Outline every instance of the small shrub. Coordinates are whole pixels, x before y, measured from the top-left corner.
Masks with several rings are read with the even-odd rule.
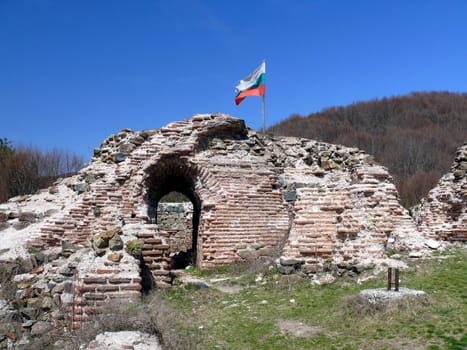
[[[28,253],[31,254],[36,254],[40,252],[40,249],[39,249],[35,247],[30,247],[28,248],[27,249]]]
[[[144,244],[144,241],[139,239],[135,240],[132,240],[127,242],[125,248],[126,252],[136,257],[140,257],[142,253],[142,249]]]

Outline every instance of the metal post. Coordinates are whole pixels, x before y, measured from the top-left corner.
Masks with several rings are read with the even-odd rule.
[[[265,131],[265,123],[266,125],[265,120],[265,95],[262,95],[262,131],[264,135]]]

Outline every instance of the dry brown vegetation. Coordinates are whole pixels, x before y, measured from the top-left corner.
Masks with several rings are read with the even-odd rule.
[[[447,172],[454,158],[456,149],[467,140],[467,94],[459,94],[444,92],[431,92],[427,93],[414,93],[410,95],[356,103],[343,107],[333,107],[307,116],[293,115],[287,119],[269,128],[267,131],[276,135],[301,137],[360,148],[375,156],[376,160],[387,167],[393,176],[401,197],[402,204],[406,207],[410,207],[419,202],[437,182],[442,175]]]
[[[38,189],[50,186],[57,177],[63,175],[68,175],[75,172],[81,168],[84,164],[83,158],[65,151],[55,149],[45,152],[33,147],[22,147],[14,148],[7,139],[0,139],[0,202],[4,202],[9,198],[20,195],[35,193]]]

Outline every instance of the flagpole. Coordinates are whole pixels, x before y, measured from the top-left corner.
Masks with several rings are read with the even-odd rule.
[[[262,129],[264,135],[266,128],[265,104],[265,95],[267,94],[263,94],[262,97]],[[266,64],[266,60],[264,58],[263,61],[264,65]]]
[[[265,132],[265,95],[266,94],[262,95],[262,131],[264,135]]]

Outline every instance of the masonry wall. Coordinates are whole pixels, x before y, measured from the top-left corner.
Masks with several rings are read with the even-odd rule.
[[[321,176],[315,176],[311,173],[303,179],[303,174],[308,172],[289,168],[284,172],[290,186],[294,189],[295,197],[293,204],[294,218],[289,237],[283,251],[284,256],[302,259],[304,270],[312,273],[322,271],[325,262],[336,264],[356,264],[385,258],[389,239],[393,234],[396,227],[402,226],[416,233],[416,228],[408,215],[398,203],[398,196],[395,187],[390,181],[387,171],[382,167],[374,166],[370,168],[363,166],[357,166],[350,172],[335,171],[327,174],[318,173]]]
[[[384,257],[386,240],[400,223],[414,229],[407,220],[407,215],[398,203],[397,193],[386,170],[367,161],[368,156],[357,150],[348,150],[343,147],[292,138],[270,139],[247,130],[241,121],[228,117],[196,116],[189,120],[172,124],[158,131],[142,133],[122,132],[109,138],[95,153],[94,161],[68,183],[81,194],[72,209],[50,220],[40,227],[40,238],[30,244],[42,248],[60,244],[64,241],[86,245],[90,238],[110,225],[140,224],[151,225],[149,214],[150,199],[157,197],[162,174],[179,177],[194,184],[187,191],[197,198],[199,209],[197,263],[201,268],[244,260],[252,246],[262,246],[268,255],[316,256],[321,259],[354,260],[369,256],[375,258]],[[290,200],[291,192],[295,198]]]
[[[245,260],[245,250],[253,244],[260,245],[271,254],[273,252],[278,255],[281,242],[287,234],[289,222],[289,216],[274,171],[263,162],[252,162],[223,159],[222,162],[201,163],[209,172],[212,181],[217,182],[219,200],[213,204],[211,198],[206,198],[203,208],[200,227],[201,261],[202,267],[211,267],[217,264],[226,264],[240,260]]]

